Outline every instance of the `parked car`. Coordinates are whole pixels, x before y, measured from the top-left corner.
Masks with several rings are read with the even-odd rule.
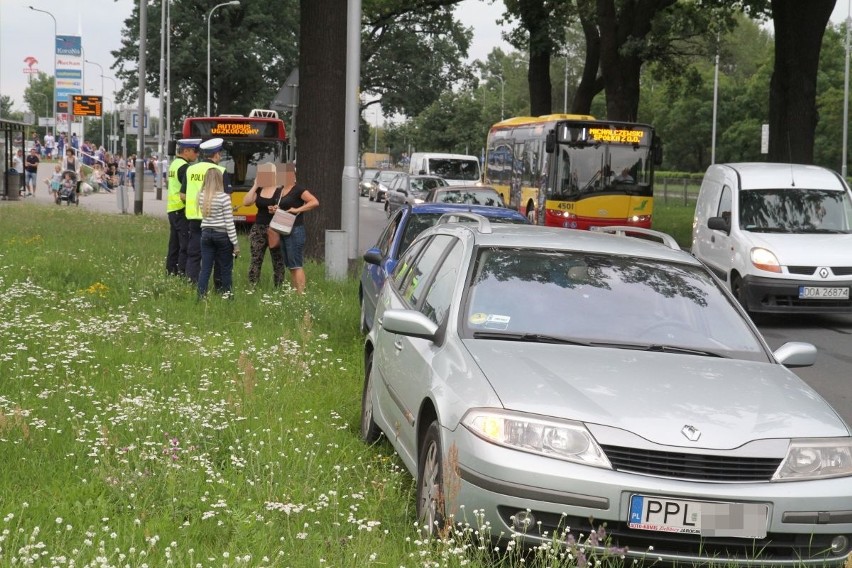
[[[749,312],[776,312],[823,313],[852,312],[852,197],[845,181],[836,172],[817,166],[771,163],[734,163],[712,165],[704,175],[695,211],[692,252],[724,282]]]
[[[414,175],[402,173],[393,180],[388,190],[385,202],[385,210],[389,216],[393,212],[405,205],[413,205],[424,203],[427,195],[430,190],[438,187],[446,187],[448,184],[444,179],[437,176]]]
[[[814,364],[817,350],[810,344],[787,343],[772,352],[742,308],[701,262],[679,248],[672,237],[648,229],[610,227],[594,231],[497,224],[473,215],[474,223],[439,223],[419,235],[399,260],[380,293],[374,325],[365,340],[361,438],[372,443],[384,433],[415,481],[416,513],[423,531],[438,533],[444,523],[469,523],[486,538],[513,535],[530,545],[582,544],[584,556],[608,554],[669,565],[838,566],[852,553],[852,432],[830,405],[787,368]],[[623,235],[627,231],[659,242]]]
[[[361,177],[359,183],[359,190],[360,196],[364,197],[369,195],[372,179],[377,175],[380,170],[376,169],[366,168],[361,172]]]
[[[495,222],[516,223],[527,223],[526,217],[516,211],[507,209],[478,206],[467,206],[444,204],[419,204],[414,206],[406,206],[395,211],[379,238],[375,246],[366,251],[364,255],[365,264],[362,271],[359,293],[359,300],[361,305],[360,328],[365,334],[372,326],[377,300],[380,291],[388,274],[393,271],[399,257],[419,233],[435,224],[442,215],[450,213],[465,212],[479,213]]]
[[[493,188],[489,186],[449,186],[432,189],[427,195],[425,202],[442,203],[471,204],[488,206],[501,207],[505,206],[499,193]]]
[[[376,174],[372,180],[368,196],[370,201],[382,201],[385,199],[389,185],[401,172],[390,170],[381,170]]]

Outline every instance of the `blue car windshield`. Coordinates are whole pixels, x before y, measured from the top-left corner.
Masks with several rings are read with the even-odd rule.
[[[725,357],[762,361],[769,360],[764,347],[745,320],[706,271],[701,267],[641,258],[632,258],[583,252],[500,248],[484,248],[479,251],[474,274],[463,313],[463,334],[467,337],[502,332],[554,337],[586,343],[665,346],[710,353]]]

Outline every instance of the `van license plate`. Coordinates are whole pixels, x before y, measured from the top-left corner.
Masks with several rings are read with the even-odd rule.
[[[799,286],[799,299],[849,299],[849,287],[819,287]]]
[[[706,537],[765,538],[767,531],[768,506],[764,504],[744,503],[701,502],[640,495],[631,495],[628,527],[635,529],[663,532],[695,534]]]

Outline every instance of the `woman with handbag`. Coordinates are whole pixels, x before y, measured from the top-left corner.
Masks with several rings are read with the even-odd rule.
[[[239,247],[230,196],[224,192],[224,181],[222,172],[216,168],[211,168],[206,171],[199,201],[202,216],[201,227],[201,264],[197,287],[199,300],[206,296],[209,280],[214,268],[216,272],[217,291],[232,299],[232,276],[234,259],[239,255]]]
[[[303,255],[306,238],[303,213],[319,207],[319,200],[304,187],[296,183],[296,176],[293,164],[287,164],[284,173],[284,183],[280,198],[279,204],[273,208],[273,213],[280,209],[296,216],[290,234],[280,236],[280,247],[284,257],[284,262],[290,273],[291,286],[300,294],[305,292],[306,280],[303,265]]]
[[[275,164],[258,164],[258,175],[253,185],[244,198],[243,206],[257,205],[257,212],[255,220],[249,233],[250,253],[251,257],[248,273],[248,280],[251,285],[256,285],[260,278],[262,266],[267,248],[269,249],[273,267],[273,282],[275,287],[280,286],[283,281],[285,264],[283,254],[279,246],[280,242],[279,234],[269,228],[270,222],[281,195],[282,187],[278,186],[273,182],[267,186],[264,180],[267,174],[275,175]],[[258,187],[259,179],[264,183],[263,187]]]

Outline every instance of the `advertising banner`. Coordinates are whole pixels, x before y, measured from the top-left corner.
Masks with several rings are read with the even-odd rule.
[[[83,58],[81,36],[57,35],[55,54],[56,92],[57,112],[68,112],[68,98],[73,95],[81,95],[83,91]]]

